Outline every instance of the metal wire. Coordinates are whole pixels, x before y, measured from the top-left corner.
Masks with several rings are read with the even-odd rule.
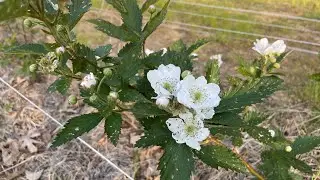
[[[62,127],[64,126],[57,120],[49,114],[44,110],[37,105],[25,96],[12,86],[0,77],[0,81],[16,93],[25,100],[48,117],[59,126]],[[79,137],[76,139],[78,140],[83,144],[90,149],[104,160],[114,168],[127,177],[128,179],[133,180],[134,180],[133,178],[116,165],[106,157],[97,150],[94,148],[89,144]]]
[[[297,16],[282,14],[271,12],[259,11],[246,9],[236,8],[231,8],[229,7],[212,5],[199,3],[194,3],[182,1],[179,0],[179,1],[176,0],[171,2],[175,3],[186,4],[186,5],[202,7],[214,9],[219,9],[223,10],[232,11],[243,13],[258,14],[267,16],[271,16],[284,18],[296,20],[300,20],[312,22],[320,23],[320,20],[316,19],[308,18]]]

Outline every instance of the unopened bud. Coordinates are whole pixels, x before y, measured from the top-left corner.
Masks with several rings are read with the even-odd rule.
[[[152,14],[156,12],[156,7],[154,5],[150,5],[148,11],[151,15]]]
[[[57,48],[56,49],[56,54],[59,55],[63,54],[65,52],[65,48],[62,46]]]
[[[273,66],[274,68],[278,69],[282,66],[278,63],[274,63]]]
[[[112,76],[112,70],[109,68],[104,68],[103,73],[106,77],[108,77]]]
[[[74,95],[70,95],[68,98],[68,100],[69,104],[73,105],[77,103],[77,97]]]
[[[57,25],[56,28],[57,32],[63,32],[65,30],[64,26],[60,25]]]
[[[94,95],[90,96],[89,100],[90,102],[94,102],[98,99],[97,95],[93,94]]]
[[[256,68],[252,66],[249,68],[249,70],[250,74],[255,75],[256,73]]]
[[[189,75],[191,75],[191,72],[188,70],[187,70],[183,71],[183,73],[181,75],[181,76],[183,79]]]
[[[286,152],[291,152],[292,151],[292,147],[290,146],[286,146],[285,149]]]
[[[118,99],[118,95],[119,96],[117,92],[111,91],[108,96],[109,98],[114,100]]]
[[[35,72],[37,69],[38,68],[37,64],[33,64],[29,66],[29,71],[31,72]]]
[[[274,55],[271,55],[269,58],[270,62],[272,63],[276,63],[277,61],[277,60]]]
[[[168,98],[164,97],[161,97],[156,100],[156,104],[161,107],[167,107],[170,102]]]
[[[29,19],[25,19],[24,22],[23,22],[25,27],[27,28],[31,28],[33,26],[33,22]]]
[[[273,130],[268,130],[269,134],[270,132],[271,137],[275,137],[275,131]]]

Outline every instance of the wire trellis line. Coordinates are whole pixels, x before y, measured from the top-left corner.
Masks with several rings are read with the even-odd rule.
[[[320,23],[320,20],[316,19],[302,17],[300,16],[296,16],[284,14],[274,13],[275,12],[258,11],[254,10],[237,8],[233,8],[222,6],[211,5],[207,4],[197,3],[187,2],[179,0],[180,1],[171,1],[174,3],[186,4],[186,5],[202,7],[214,9],[219,9],[229,11],[233,11],[243,13],[257,14],[261,15],[278,17],[285,18],[289,19],[306,21]]]
[[[210,34],[210,32],[209,31],[199,30],[192,29],[183,27],[179,27],[173,28],[173,25],[166,24],[162,24],[162,26],[164,26],[168,27],[172,29],[178,29],[191,32],[194,32],[206,34]],[[308,50],[295,47],[291,47],[287,46],[287,48],[292,50],[305,53],[313,55],[319,55],[319,53],[315,51]],[[246,39],[244,40],[248,40],[250,39]]]
[[[179,25],[187,26],[196,28],[200,28],[209,30],[213,30],[218,31],[231,33],[244,35],[260,37],[264,37],[272,39],[279,39],[284,40],[290,42],[298,43],[303,44],[316,46],[320,46],[320,44],[318,43],[305,41],[292,39],[281,37],[266,35],[258,34],[254,33],[246,32],[239,31],[226,29],[220,28],[211,27],[199,25],[185,23],[173,21],[168,20],[165,22],[169,23]]]
[[[16,93],[22,98],[25,100],[48,117],[54,122],[61,127],[63,127],[63,125],[57,120],[44,110],[37,105],[32,101],[21,93],[15,88],[8,83],[2,78],[0,76],[0,81]],[[134,179],[111,161],[97,150],[81,138],[79,137],[76,139],[78,140],[83,144],[90,149],[104,160],[114,168],[117,170],[129,179],[131,180],[135,180]]]
[[[227,18],[219,16],[208,15],[191,12],[185,12],[177,10],[173,10],[169,9],[168,11],[174,13],[187,15],[196,16],[200,17],[217,19],[222,20],[234,22],[241,23],[251,24],[256,25],[260,25],[264,26],[277,28],[289,30],[299,31],[312,33],[316,34],[320,34],[320,31],[316,31],[308,29],[303,29],[287,26],[282,25],[265,23],[253,21],[248,20],[244,20],[233,18]]]

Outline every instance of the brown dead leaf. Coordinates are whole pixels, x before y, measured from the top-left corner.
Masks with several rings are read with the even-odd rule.
[[[17,141],[12,139],[8,139],[6,143],[4,143],[0,146],[2,154],[2,160],[4,165],[7,166],[11,166],[17,162],[18,160],[19,155],[20,155],[18,142]]]
[[[38,148],[34,145],[37,144],[43,144],[43,142],[36,140],[33,138],[39,137],[41,134],[39,132],[31,130],[32,131],[28,131],[27,135],[23,136],[22,135],[20,139],[19,140],[19,141],[21,148],[27,148],[30,153],[34,153],[38,151]]]

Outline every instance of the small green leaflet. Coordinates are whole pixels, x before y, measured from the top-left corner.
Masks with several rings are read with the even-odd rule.
[[[87,132],[88,132],[98,125],[103,118],[99,113],[90,113],[92,114],[87,114],[75,117],[70,119],[64,126],[61,130],[55,137],[52,143],[52,146],[55,147],[59,146],[69,141],[78,137]]]
[[[292,147],[292,153],[296,155],[305,153],[309,152],[315,148],[315,147],[320,146],[320,137],[318,136],[305,136],[303,137],[299,137],[293,142]]]
[[[117,71],[116,71],[119,76],[121,76],[124,81],[127,81],[137,74],[139,69],[142,69],[143,65],[143,63],[141,59],[130,58],[126,58],[122,60],[120,65],[118,67]]]
[[[153,17],[151,19],[145,26],[143,30],[143,39],[145,40],[151,33],[155,31],[158,26],[162,23],[165,18],[167,14],[167,9],[170,2],[170,0],[164,5],[164,6],[160,12],[159,12]]]
[[[10,48],[6,50],[5,49],[5,53],[12,54],[28,54],[43,55],[48,53],[49,52],[46,47],[45,45],[41,44],[22,44],[24,45],[15,46]]]
[[[168,129],[165,124],[158,123],[156,123],[160,121],[153,121],[154,120],[159,120],[157,119],[151,119],[149,120],[154,122],[153,126],[152,124],[150,129],[146,129],[144,133],[145,133],[145,135],[141,137],[141,139],[137,141],[135,147],[141,147],[146,148],[152,146],[164,146],[169,143],[167,141],[172,139],[171,133]]]
[[[123,102],[144,102],[149,103],[147,102],[152,103],[144,97],[140,92],[134,89],[123,89],[119,94],[119,99]]]
[[[96,26],[95,28],[100,31],[110,36],[121,40],[126,42],[127,41],[138,41],[139,39],[139,37],[134,34],[126,29],[125,27],[121,26],[117,26],[111,23],[101,19],[91,19],[93,20],[89,20],[89,22],[95,24]]]
[[[65,95],[71,84],[72,80],[73,79],[65,77],[61,77],[57,79],[54,83],[49,86],[48,91],[49,92],[51,93],[57,91],[64,95]]]
[[[283,81],[279,78],[275,76],[270,76],[266,77],[263,77],[256,82],[254,83],[241,88],[241,89],[234,93],[229,93],[233,95],[229,95],[226,97],[222,97],[222,99],[219,106],[215,109],[216,113],[227,112],[238,112],[242,110],[247,106],[258,103],[262,102],[263,99],[268,97],[269,96],[277,90],[278,90]]]
[[[188,147],[184,144],[179,144],[175,142],[173,140],[167,144],[164,149],[164,153],[162,157],[160,158],[160,162],[158,168],[160,171],[161,179],[164,180],[189,180],[192,172],[194,169],[194,159],[193,154],[191,148]]]
[[[159,116],[165,116],[169,114],[165,111],[158,108],[155,104],[149,103],[143,103],[139,102],[135,104],[132,110],[133,114],[134,112],[135,117],[139,119],[140,118],[150,117]]]
[[[67,15],[68,19],[68,24],[70,29],[73,29],[74,27],[86,12],[89,11],[89,10],[91,6],[91,0],[72,0],[72,1],[71,5],[68,6],[69,12]]]
[[[116,146],[117,142],[118,142],[119,136],[121,132],[121,128],[122,120],[121,114],[116,113],[112,113],[110,116],[106,117],[105,122],[105,132],[108,136],[108,137],[115,146]]]
[[[187,47],[186,53],[190,55],[192,53],[199,48],[205,45],[211,41],[206,39],[201,39],[199,40],[198,40],[194,43],[188,48]]]
[[[208,165],[214,168],[223,167],[221,168],[230,169],[238,172],[247,173],[248,173],[248,171],[244,164],[242,162],[240,158],[229,149],[225,147],[221,146],[213,145],[215,146],[202,146],[200,151],[194,151],[195,155],[201,160]]]

